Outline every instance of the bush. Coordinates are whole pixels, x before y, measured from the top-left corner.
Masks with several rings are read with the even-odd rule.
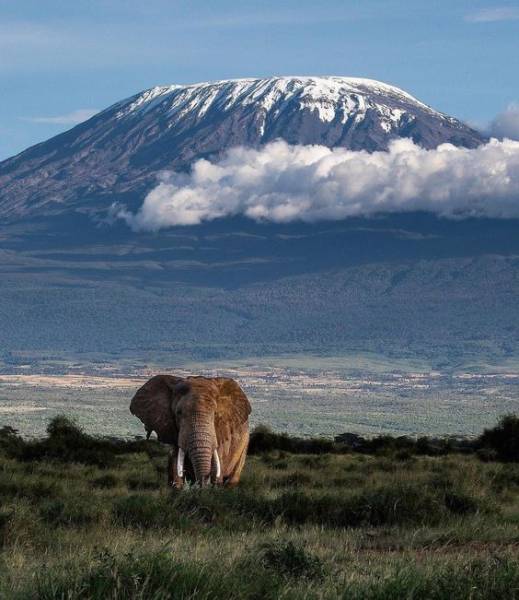
[[[160,484],[157,478],[152,475],[145,473],[136,473],[129,475],[126,479],[126,484],[130,490],[151,490],[159,488]]]
[[[301,471],[296,471],[292,473],[282,477],[277,480],[273,482],[274,487],[303,487],[308,485],[312,483],[312,477],[306,473]]]
[[[23,438],[19,435],[17,430],[9,426],[2,426],[0,429],[0,451],[10,456],[16,455],[19,451],[23,444]]]
[[[48,437],[44,439],[26,442],[20,450],[18,458],[23,461],[46,460],[53,460],[63,462],[75,462],[92,465],[103,468],[114,465],[114,453],[110,443],[87,435],[71,420],[63,416],[56,416],[49,424],[47,428]]]
[[[397,526],[410,524],[425,525],[434,525],[453,515],[475,514],[484,508],[478,499],[458,489],[450,487],[403,484],[394,484],[342,495],[320,491],[305,492],[301,489],[287,491],[276,497],[251,492],[246,489],[200,489],[196,488],[173,494],[170,499],[142,494],[134,494],[117,500],[113,507],[113,521],[118,525],[138,528],[186,526],[191,522],[235,529],[249,529],[259,522],[269,524],[280,518],[290,525],[315,524],[326,527]]]
[[[37,478],[31,479],[15,477],[13,478],[0,480],[0,497],[13,498],[25,498],[32,502],[47,498],[55,497],[62,493],[62,486],[56,481]]]
[[[112,517],[115,524],[123,527],[142,528],[166,528],[178,522],[178,517],[174,511],[172,503],[168,502],[166,498],[153,496],[144,494],[133,494],[116,500],[112,508]]]
[[[512,415],[505,415],[494,428],[485,429],[483,433],[478,439],[481,449],[488,449],[495,452],[498,459],[504,462],[515,462],[519,461],[519,417]]]
[[[0,508],[0,547],[2,547],[6,540],[8,527],[13,514],[12,511],[2,510]]]
[[[479,448],[476,453],[479,459],[483,462],[494,462],[498,460],[498,453],[494,449],[488,448]]]
[[[445,504],[447,508],[451,513],[459,515],[475,514],[481,510],[480,503],[473,497],[466,493],[457,491],[449,491],[445,493]]]
[[[87,525],[99,519],[99,514],[90,502],[87,504],[79,501],[75,498],[67,502],[59,499],[46,501],[40,505],[40,515],[43,520],[52,525],[77,526]]]
[[[303,456],[298,459],[301,465],[307,468],[313,469],[320,470],[328,464],[330,460],[330,455],[324,454],[319,455],[313,455]]]
[[[205,489],[194,488],[173,496],[173,510],[187,519],[204,523],[217,523],[221,525],[227,525],[233,529],[240,527],[249,528],[253,526],[255,520],[271,522],[275,518],[274,507],[271,500],[259,494],[251,492],[243,488],[231,489],[221,488],[217,489],[203,488]],[[245,517],[242,521],[237,521],[236,516]]]
[[[331,440],[323,438],[301,438],[290,436],[284,433],[280,434],[274,432],[264,425],[259,425],[252,432],[250,438],[248,453],[252,455],[278,450],[299,454],[315,454],[328,453],[337,451],[336,444]]]
[[[423,436],[415,440],[406,436],[395,437],[390,435],[382,435],[371,438],[365,438],[357,434],[345,433],[335,436],[334,441],[324,438],[300,438],[274,432],[265,425],[259,425],[252,431],[250,440],[249,449],[249,454],[259,454],[278,450],[290,452],[296,454],[343,454],[353,452],[359,453],[392,456],[398,453],[405,459],[409,456],[415,455],[439,456],[451,453],[473,453],[476,449],[476,445],[473,440],[455,437],[437,438]]]
[[[324,578],[325,572],[324,565],[318,557],[309,553],[300,545],[296,545],[291,541],[287,543],[277,541],[265,544],[261,547],[259,552],[261,563],[264,568],[272,570],[283,576],[288,577],[311,579],[316,579],[320,580]]]
[[[80,463],[105,468],[114,466],[118,455],[126,453],[133,453],[144,452],[151,456],[165,455],[165,451],[158,443],[142,440],[128,441],[116,439],[95,437],[87,434],[73,421],[61,414],[51,420],[47,428],[48,437],[38,440],[25,441],[9,432],[6,451],[9,456],[26,462],[46,460],[50,460],[68,463]]]
[[[118,478],[112,474],[108,473],[96,478],[96,479],[92,480],[91,485],[97,488],[106,489],[113,488],[117,486],[119,482]]]
[[[355,494],[340,496],[328,494],[309,495],[299,491],[286,492],[273,502],[272,513],[280,515],[289,523],[299,524],[310,523],[335,527],[380,526],[414,524],[436,524],[451,514],[464,514],[477,512],[480,508],[479,501],[466,494],[427,489],[422,485],[403,485],[383,486]]]
[[[47,433],[50,438],[56,438],[54,439],[63,438],[72,442],[76,441],[80,443],[83,441],[85,435],[76,423],[69,418],[63,415],[58,415],[49,422],[47,429]]]
[[[514,488],[519,487],[519,465],[506,464],[500,466],[500,468],[494,475],[491,482],[494,490],[500,492]]]

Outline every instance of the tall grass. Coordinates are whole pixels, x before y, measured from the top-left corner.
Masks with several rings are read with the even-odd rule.
[[[290,451],[291,438],[283,437],[281,445],[263,431],[264,450],[255,449],[247,461],[242,482],[236,489],[189,488],[177,493],[166,486],[167,449],[154,442],[93,439],[67,420],[53,421],[46,438],[28,442],[7,427],[0,431],[0,599],[13,600],[57,598],[202,598],[227,599],[290,598],[401,599],[519,598],[518,548],[519,532],[519,465],[498,461],[497,441],[485,432],[472,452],[424,452],[387,440],[373,452],[338,449],[336,441],[328,453],[319,440],[314,453],[303,453],[298,441],[295,452]],[[496,453],[482,458],[478,452],[483,449]],[[62,455],[57,450],[71,444]]]

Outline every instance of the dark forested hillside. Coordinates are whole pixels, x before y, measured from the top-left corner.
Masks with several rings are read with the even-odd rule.
[[[322,352],[362,349],[406,355],[422,355],[443,362],[465,355],[490,354],[498,357],[516,352],[519,335],[519,226],[516,221],[448,220],[421,214],[414,214],[316,224],[259,224],[246,220],[222,220],[206,225],[173,228],[156,234],[135,234],[123,226],[94,227],[86,218],[50,233],[37,224],[5,227],[1,262],[0,313],[2,317],[0,344],[10,350],[57,350],[109,352],[163,350],[200,358],[303,351]]]

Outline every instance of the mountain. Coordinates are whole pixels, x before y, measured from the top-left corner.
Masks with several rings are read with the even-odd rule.
[[[471,148],[485,140],[461,122],[431,109],[398,88],[363,79],[297,77],[227,81],[205,84],[153,88],[111,107],[78,126],[0,164],[0,369],[26,365],[41,355],[60,364],[64,354],[98,360],[100,354],[114,359],[129,356],[151,361],[161,356],[172,366],[188,358],[226,358],[286,353],[338,354],[367,351],[404,358],[422,357],[441,367],[484,360],[496,365],[519,355],[519,220],[478,218],[446,219],[426,212],[385,214],[326,222],[259,223],[243,217],[224,218],[196,225],[171,227],[157,232],[134,232],[123,223],[99,219],[116,200],[135,210],[162,168],[187,170],[195,158],[217,156],[234,145],[257,146],[277,138],[300,144],[316,143],[372,151],[386,148],[392,139],[409,136],[428,149],[446,141]]]
[[[173,85],[152,88],[112,106],[72,129],[0,163],[0,215],[11,220],[24,216],[61,214],[65,211],[101,212],[117,198],[134,207],[141,203],[144,194],[156,183],[157,173],[165,169],[186,170],[196,158],[217,156],[230,147],[241,145],[253,147],[281,138],[292,144],[314,144],[368,151],[385,150],[393,138],[408,137],[428,149],[445,142],[473,148],[483,141],[482,135],[453,118],[438,112],[398,88],[374,80],[338,77],[277,77],[265,79],[241,79],[191,85]]]

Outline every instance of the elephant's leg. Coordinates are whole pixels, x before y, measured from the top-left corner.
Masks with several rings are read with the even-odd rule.
[[[239,483],[242,471],[245,463],[247,452],[249,440],[249,436],[248,431],[241,441],[237,451],[237,459],[235,464],[232,468],[230,473],[226,481],[226,485],[231,487],[235,486]]]

